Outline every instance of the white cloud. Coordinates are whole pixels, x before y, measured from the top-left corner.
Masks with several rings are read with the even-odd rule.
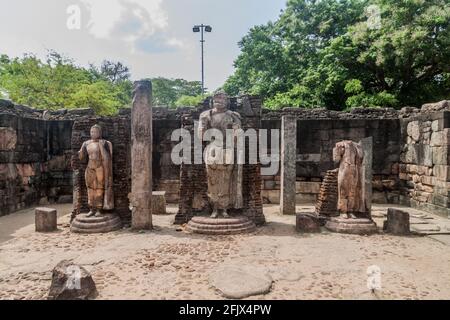
[[[85,6],[90,15],[90,20],[86,26],[90,34],[99,39],[114,40],[121,40],[125,42],[129,45],[132,52],[134,52],[138,49],[137,42],[150,38],[160,33],[167,32],[169,26],[167,13],[162,6],[163,0],[80,0]],[[180,40],[175,38],[171,38],[160,45],[176,48],[182,48],[184,43]]]

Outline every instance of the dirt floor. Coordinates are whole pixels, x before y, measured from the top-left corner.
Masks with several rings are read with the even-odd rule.
[[[266,206],[265,213],[269,223],[252,234],[222,237],[211,237],[189,234],[179,230],[172,223],[176,209],[173,205],[168,209],[171,215],[154,217],[155,230],[151,232],[135,232],[123,230],[107,234],[93,235],[72,234],[69,230],[70,205],[54,205],[60,215],[57,232],[46,234],[35,233],[33,210],[25,210],[0,219],[0,299],[46,299],[51,281],[51,271],[58,262],[68,259],[84,266],[91,272],[99,292],[97,299],[223,299],[219,292],[210,286],[208,279],[211,273],[224,265],[242,266],[267,270],[274,280],[271,292],[251,299],[450,299],[450,235],[439,235],[441,241],[425,236],[399,237],[381,234],[370,236],[359,236],[335,234],[324,231],[320,234],[302,235],[295,232],[295,216],[279,216],[277,206]],[[374,265],[381,269],[381,290],[374,295],[367,288],[367,269]],[[375,207],[374,213],[377,223],[381,224],[386,207]],[[299,205],[298,211],[311,211],[312,207]]]

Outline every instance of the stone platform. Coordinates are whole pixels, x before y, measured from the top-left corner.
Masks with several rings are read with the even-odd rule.
[[[122,223],[118,215],[114,214],[104,214],[99,217],[89,217],[85,214],[77,215],[71,224],[71,232],[78,233],[86,233],[90,234],[97,233],[105,233],[117,230],[122,227]]]
[[[333,217],[328,220],[325,226],[327,229],[333,232],[350,234],[367,235],[373,234],[378,232],[378,228],[376,224],[373,220],[364,218],[350,218],[346,219],[341,217]]]
[[[200,234],[213,235],[231,235],[245,233],[254,231],[256,229],[256,225],[250,220],[246,217],[241,216],[237,217],[216,219],[208,217],[195,217],[191,219],[187,226],[187,231]]]

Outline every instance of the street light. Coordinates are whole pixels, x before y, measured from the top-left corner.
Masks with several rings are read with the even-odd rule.
[[[205,44],[204,36],[204,32],[208,32],[208,33],[212,32],[212,27],[208,25],[200,24],[202,25],[195,25],[193,28],[193,32],[196,33],[201,33],[201,41],[200,39],[201,45],[201,52],[202,78],[202,95],[205,94],[205,82],[204,63],[204,42]]]

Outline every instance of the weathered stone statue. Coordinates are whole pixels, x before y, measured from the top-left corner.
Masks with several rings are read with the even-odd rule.
[[[372,220],[369,208],[366,204],[370,203],[370,199],[366,199],[365,184],[366,174],[365,170],[372,170],[364,167],[364,154],[363,145],[347,140],[337,143],[333,151],[333,158],[335,162],[339,162],[338,181],[338,200],[337,209],[339,216],[335,217],[330,217],[325,226],[329,230],[340,233],[361,234],[369,234],[376,233],[378,229],[376,223]]]
[[[235,159],[238,153],[234,151],[234,146],[227,145],[225,140],[227,136],[227,130],[235,139],[237,135],[237,130],[241,129],[241,118],[239,114],[228,109],[230,101],[228,96],[223,92],[217,92],[212,99],[212,109],[204,112],[200,116],[198,133],[201,140],[203,139],[206,131],[210,129],[214,129],[218,130],[222,133],[223,139],[215,139],[205,148],[205,158],[208,182],[208,196],[213,209],[212,218],[218,218],[221,213],[226,218],[230,216],[228,210],[233,208],[238,209],[242,208],[243,204],[242,189],[242,164],[239,164]]]
[[[102,210],[110,210],[114,209],[113,183],[112,168],[112,155],[113,151],[111,142],[102,139],[101,126],[95,125],[90,129],[91,140],[84,142],[79,153],[79,158],[83,161],[88,159],[88,164],[85,173],[85,179],[88,195],[88,203],[90,211],[86,217],[93,217],[94,215],[98,217],[102,216]]]
[[[339,162],[338,185],[338,211],[342,214],[347,215],[348,218],[352,218],[359,217],[367,212],[365,201],[364,183],[363,164],[364,156],[362,146],[356,142],[345,140],[347,141],[338,142],[333,150],[333,159],[335,162]]]

